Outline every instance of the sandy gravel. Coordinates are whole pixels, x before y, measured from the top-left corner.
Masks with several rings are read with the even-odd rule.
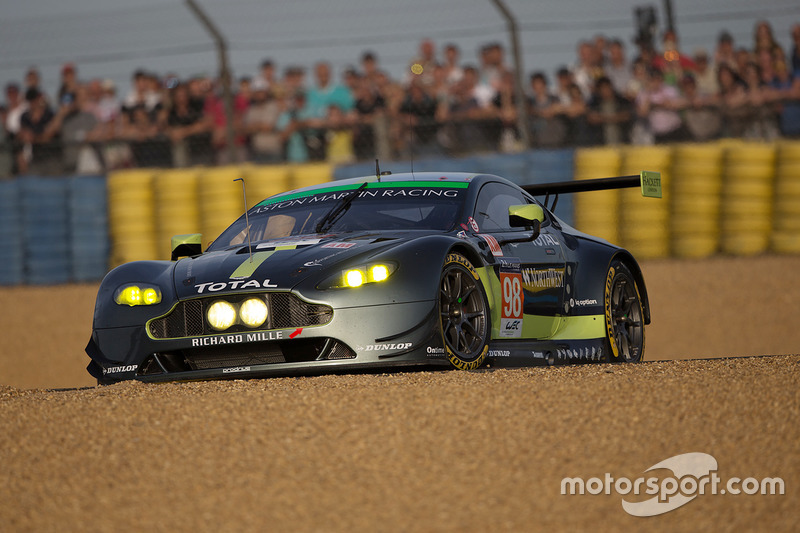
[[[128,383],[95,389],[83,369],[96,285],[0,289],[3,330],[0,356],[0,531],[373,531],[600,530],[795,531],[800,529],[800,392],[800,355],[652,362],[639,365],[607,365],[470,372],[418,372],[155,385]],[[648,360],[800,353],[799,257],[765,257],[753,259],[723,258],[693,262],[661,261],[643,264],[653,304],[654,324],[648,328]],[[717,458],[720,478],[781,477],[787,490],[785,496],[705,495],[666,515],[648,518],[634,518],[623,512],[620,495],[561,496],[560,483],[565,476],[637,478],[658,461],[686,452],[705,452]]]

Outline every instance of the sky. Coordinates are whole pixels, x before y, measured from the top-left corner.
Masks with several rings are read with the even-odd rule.
[[[431,37],[439,47],[452,41],[461,47],[463,63],[477,63],[476,51],[484,42],[499,41],[510,48],[504,22],[490,0],[295,0],[291,2],[270,0],[198,0],[228,40],[234,75],[256,75],[261,60],[271,57],[281,70],[291,63],[309,67],[319,60],[328,60],[339,73],[349,65],[356,65],[363,50],[376,51],[382,68],[401,80],[422,38]],[[139,67],[164,75],[170,72],[182,77],[200,74],[215,75],[218,71],[216,54],[211,39],[182,0],[0,0],[0,83],[21,82],[28,67],[34,65],[40,70],[46,92],[56,92],[61,65],[69,60],[77,65],[80,79],[111,78],[123,96],[129,90],[131,73]],[[552,75],[559,66],[574,64],[578,41],[600,34],[623,39],[633,56],[634,6],[653,5],[664,25],[663,1],[631,0],[504,0],[520,24],[525,73],[541,69]],[[682,51],[690,53],[700,46],[712,52],[719,32],[725,28],[734,36],[736,44],[751,47],[754,23],[762,18],[770,22],[779,41],[789,52],[791,24],[800,23],[800,1],[762,0],[756,4],[751,0],[672,0]]]

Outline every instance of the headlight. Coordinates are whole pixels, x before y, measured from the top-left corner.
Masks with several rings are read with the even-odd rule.
[[[147,284],[127,284],[118,288],[115,292],[114,299],[117,304],[122,305],[134,306],[143,305],[154,305],[161,302],[162,296],[160,289],[156,286]]]
[[[239,315],[242,322],[247,326],[253,328],[259,327],[266,322],[268,314],[268,309],[266,304],[262,299],[256,298],[250,298],[242,303],[239,310]]]
[[[397,268],[397,265],[391,262],[373,263],[365,265],[359,265],[342,271],[338,274],[326,280],[317,287],[321,289],[346,288],[356,288],[366,284],[381,282],[386,281]]]
[[[211,305],[207,312],[207,318],[210,326],[214,329],[221,331],[229,328],[235,323],[237,315],[236,310],[232,304],[222,300],[218,300]]]

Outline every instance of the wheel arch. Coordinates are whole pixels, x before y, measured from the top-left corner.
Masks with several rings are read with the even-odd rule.
[[[634,278],[638,287],[641,299],[644,317],[644,321],[646,325],[651,323],[651,317],[649,299],[642,271],[638,263],[634,258],[631,253],[626,250],[622,249],[612,255],[609,261],[609,265],[615,260],[622,262],[630,271]]]

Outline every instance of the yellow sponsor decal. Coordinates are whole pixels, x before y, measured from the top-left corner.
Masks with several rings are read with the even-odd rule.
[[[607,336],[612,352],[614,358],[619,357],[619,350],[615,340],[611,309],[611,301],[613,281],[615,274],[615,269],[610,266],[605,285],[605,296],[604,300]]]

